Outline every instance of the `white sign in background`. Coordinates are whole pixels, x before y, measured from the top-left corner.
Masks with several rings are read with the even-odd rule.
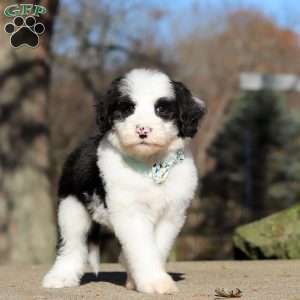
[[[263,89],[270,89],[278,91],[293,91],[300,92],[300,77],[292,74],[282,74],[274,75],[255,73],[240,73],[240,87],[242,90],[255,91]]]

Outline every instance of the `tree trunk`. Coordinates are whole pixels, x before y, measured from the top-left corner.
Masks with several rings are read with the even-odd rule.
[[[47,116],[47,107],[50,72],[49,62],[50,54],[50,41],[52,33],[53,21],[57,11],[58,0],[36,1],[49,9],[47,14],[37,20],[45,25],[45,33],[41,36],[39,45],[35,48],[24,46],[17,48],[11,47],[9,37],[3,30],[0,34],[0,166],[0,255],[2,262],[35,263],[48,262],[53,256],[55,240],[55,230],[52,200],[50,192],[49,167],[49,134]],[[1,31],[7,22],[11,22],[13,18],[4,17],[3,12],[5,7],[12,4],[11,1],[1,1],[0,8],[1,12],[0,23]]]

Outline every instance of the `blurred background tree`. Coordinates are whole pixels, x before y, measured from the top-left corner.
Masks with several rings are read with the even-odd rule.
[[[50,42],[52,34],[53,22],[57,11],[58,1],[52,0],[44,0],[39,3],[48,9],[47,17],[41,20],[47,29],[40,42],[39,47],[34,49],[23,47],[17,50],[11,47],[9,39],[3,31],[0,36],[1,47],[0,52],[0,217],[0,261],[5,262],[9,261],[21,263],[30,262],[38,263],[47,262],[52,259],[54,251],[53,247],[55,239],[55,227],[53,209],[53,202],[50,191],[49,169],[50,165],[49,150],[49,137],[48,108],[50,77]],[[8,22],[8,18],[3,15],[4,8],[13,2],[3,0],[0,5],[1,14],[0,19],[0,27],[4,29],[4,24]]]
[[[291,205],[299,198],[299,167],[300,125],[297,113],[300,107],[299,94],[285,93],[285,101],[278,95],[266,91],[256,94],[244,94],[240,100],[239,78],[240,72],[285,73],[300,74],[300,58],[299,25],[300,5],[298,1],[214,0],[144,1],[136,0],[124,1],[94,0],[60,0],[60,9],[55,19],[54,34],[51,39],[52,20],[56,14],[57,1],[38,1],[49,8],[47,31],[37,49],[12,49],[9,45],[9,38],[4,32],[0,33],[0,110],[0,257],[6,261],[13,260],[14,252],[23,253],[22,261],[35,262],[49,260],[52,254],[55,221],[51,216],[55,210],[57,182],[64,159],[77,143],[94,129],[93,102],[106,88],[112,79],[134,67],[156,67],[168,73],[172,77],[185,82],[195,94],[207,101],[209,111],[194,144],[194,151],[200,175],[199,197],[195,198],[182,233],[176,244],[172,259],[222,259],[232,257],[231,231],[237,225]],[[44,128],[49,128],[50,137],[46,132],[28,140],[22,133],[26,127],[21,121],[26,112],[31,120],[41,122]],[[31,155],[35,159],[25,160],[32,170],[43,158],[43,171],[34,182],[19,169],[26,152],[36,149],[34,145],[39,148]],[[104,260],[116,260],[118,245],[108,232],[102,245]],[[28,190],[16,188],[9,198],[5,185],[13,186],[8,167],[13,156],[17,167],[14,172]],[[24,59],[37,59],[47,66],[26,69],[20,62]],[[48,249],[26,252],[32,241],[44,248],[47,243]],[[7,113],[6,105],[12,99],[18,99],[11,114]],[[5,75],[7,70],[17,67],[17,72],[7,80]],[[26,109],[36,100],[39,104],[33,107],[43,112],[35,114],[33,109]],[[13,217],[18,215],[30,222],[16,222]],[[22,92],[29,81],[31,85],[28,94]],[[12,1],[2,1],[0,6],[1,10]],[[1,16],[1,27],[9,19]],[[51,181],[52,195],[50,199],[49,181]],[[31,233],[22,237],[23,231]],[[36,258],[38,253],[45,258]],[[32,207],[38,208],[38,214]]]
[[[296,137],[300,134],[299,121],[288,112],[283,99],[273,92],[264,90],[256,92],[248,92],[239,99],[234,101],[234,106],[223,127],[210,147],[208,153],[215,161],[215,166],[207,173],[203,179],[202,202],[208,207],[215,207],[211,212],[211,221],[205,226],[206,230],[211,229],[208,233],[212,235],[228,235],[229,244],[234,229],[239,225],[265,216],[296,203],[300,193],[299,170],[299,155],[294,155],[300,151],[299,141]]]
[[[263,216],[268,193],[267,189],[270,185],[268,173],[269,173],[269,162],[272,158],[271,153],[274,149],[284,151],[284,147],[290,138],[287,135],[291,123],[284,123],[285,111],[283,102],[280,98],[270,91],[260,91],[258,92],[249,92],[243,96],[240,100],[236,100],[234,108],[223,128],[210,148],[209,153],[216,161],[216,166],[213,175],[208,174],[206,178],[212,175],[214,185],[221,186],[217,192],[223,204],[232,198],[237,199],[239,203],[248,209],[249,216],[245,216],[245,220]],[[279,174],[274,174],[275,178]]]

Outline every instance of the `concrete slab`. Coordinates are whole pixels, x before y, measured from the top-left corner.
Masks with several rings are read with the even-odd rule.
[[[0,300],[68,300],[99,299],[103,300],[110,299],[116,300],[153,299],[158,300],[162,299],[207,300],[215,299],[214,292],[215,288],[221,287],[233,289],[238,288],[243,291],[243,296],[239,299],[250,300],[300,300],[300,260],[292,261],[242,261],[182,262],[169,264],[168,268],[177,282],[180,292],[176,295],[147,295],[125,289],[123,285],[125,280],[125,274],[119,264],[102,264],[102,274],[95,280],[94,274],[88,273],[84,276],[82,286],[75,288],[53,289],[45,289],[41,287],[41,280],[48,268],[47,266],[0,266]]]

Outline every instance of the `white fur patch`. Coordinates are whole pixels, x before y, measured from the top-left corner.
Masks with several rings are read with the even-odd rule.
[[[130,95],[132,100],[137,103],[142,102],[151,102],[151,103],[161,97],[165,97],[170,98],[175,97],[174,92],[172,87],[170,78],[165,74],[156,70],[144,69],[135,69],[130,72],[126,74],[125,79],[123,79],[121,88],[121,92],[127,95]]]
[[[92,197],[93,201],[88,205],[88,210],[90,211],[92,215],[92,219],[96,222],[107,227],[108,228],[112,230],[112,226],[110,222],[109,217],[108,211],[104,206],[104,204],[102,200],[95,194],[94,193]]]
[[[59,253],[53,266],[43,279],[43,286],[49,288],[57,288],[78,286],[86,266],[88,254],[87,244],[86,243],[86,236],[91,224],[91,219],[83,205],[75,198],[72,195],[61,201],[58,210],[58,221],[60,228],[63,241],[63,245],[59,252]]]
[[[105,179],[107,195],[107,202],[110,221],[117,237],[121,243],[125,256],[127,268],[133,278],[138,290],[146,292],[154,292],[175,291],[175,285],[166,278],[164,274],[164,263],[175,239],[185,219],[185,211],[194,195],[197,183],[196,169],[189,149],[185,148],[185,160],[171,168],[167,181],[160,185],[155,183],[149,178],[127,165],[120,154],[105,138],[102,140],[98,149],[98,165]]]
[[[96,276],[97,276],[100,270],[100,252],[99,245],[90,244],[89,247],[88,260],[91,267]]]

